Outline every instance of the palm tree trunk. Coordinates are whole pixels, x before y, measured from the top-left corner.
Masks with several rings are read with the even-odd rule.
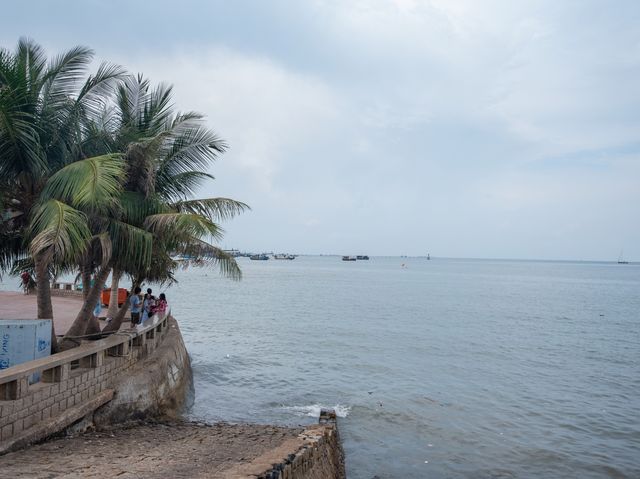
[[[99,299],[105,282],[108,277],[111,270],[111,266],[105,266],[99,270],[95,278],[95,283],[91,288],[76,318],[63,339],[62,349],[69,349],[78,345],[78,341],[70,338],[72,338],[84,335],[87,329],[89,322],[93,315],[93,311]]]
[[[114,269],[113,271],[112,278],[110,298],[108,309],[106,316],[113,319],[117,315],[118,311],[118,291],[119,281],[122,274],[120,270]]]
[[[87,321],[86,327],[84,333],[84,335],[92,335],[97,334],[101,332],[100,325],[100,324],[97,318],[92,313],[89,317]]]
[[[86,300],[88,295],[91,288],[91,269],[88,260],[84,259],[81,264],[81,273],[82,285],[83,299]]]
[[[48,263],[43,255],[41,254],[34,257],[36,277],[37,311],[37,319],[47,319],[51,320],[51,353],[58,352],[57,338],[55,334],[55,329],[53,317],[53,311],[51,297],[49,272],[48,267]]]
[[[103,332],[114,332],[119,330],[123,322],[125,315],[129,308],[130,303],[129,299],[132,293],[139,284],[140,282],[134,281],[130,290],[127,295],[125,302],[122,306],[109,324],[107,324],[103,330]]]

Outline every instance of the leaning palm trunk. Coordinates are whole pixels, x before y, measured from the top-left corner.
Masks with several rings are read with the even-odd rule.
[[[91,314],[88,319],[84,333],[85,336],[94,335],[101,333],[100,324],[97,318],[92,314]]]
[[[111,271],[111,267],[105,266],[100,269],[95,278],[95,284],[91,288],[76,318],[64,337],[61,347],[64,350],[72,348],[80,344],[77,338],[84,335],[90,320],[93,316],[93,310],[99,300],[102,288]]]
[[[139,282],[134,282],[131,289],[128,293],[124,304],[120,308],[117,313],[109,324],[107,324],[103,330],[103,332],[114,332],[119,330],[124,320],[124,318],[129,308],[130,302],[129,300],[132,293],[139,284]]]
[[[82,287],[83,299],[86,300],[90,290],[91,286],[91,270],[89,264],[88,266],[88,261],[84,260],[81,266],[81,273]]]
[[[118,291],[119,281],[122,274],[119,270],[114,269],[113,271],[112,278],[110,298],[108,309],[106,316],[109,318],[115,318],[118,313]]]
[[[114,318],[106,325],[102,331],[103,333],[114,332],[119,330],[124,320],[124,318],[129,308],[129,302],[130,294],[128,294],[125,302],[120,308]]]
[[[36,274],[37,312],[38,319],[47,319],[51,320],[51,353],[58,352],[58,347],[54,324],[49,277],[48,264],[43,254],[39,254],[34,257]]]

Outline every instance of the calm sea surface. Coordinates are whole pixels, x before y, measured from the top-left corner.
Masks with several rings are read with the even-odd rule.
[[[373,258],[369,261],[342,262],[339,257],[299,257],[293,261],[240,261],[245,276],[241,283],[222,279],[214,270],[191,269],[177,273],[179,284],[166,291],[192,357],[197,398],[191,416],[213,421],[303,424],[315,423],[321,406],[338,410],[349,478],[560,478],[640,477],[640,266],[591,263],[452,260],[416,258]]]
[[[194,269],[178,273],[179,285],[167,291],[193,359],[197,398],[192,415],[210,420],[298,424],[315,422],[320,406],[337,408],[350,478],[531,477],[640,477],[640,266],[611,264],[451,260],[408,258],[373,258],[369,261],[343,262],[337,257],[300,257],[293,261],[252,261],[240,258],[245,277],[239,284],[219,278],[216,272]]]

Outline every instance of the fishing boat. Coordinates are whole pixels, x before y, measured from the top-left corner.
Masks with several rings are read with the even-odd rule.
[[[617,263],[620,264],[629,264],[629,262],[625,260],[624,261],[623,251],[621,250]]]
[[[353,256],[343,256],[342,259],[342,261],[356,261],[357,258]]]
[[[295,255],[287,254],[274,254],[273,257],[273,259],[278,260],[293,260],[297,257]]]
[[[269,260],[269,256],[265,254],[256,254],[250,256],[250,260],[257,260],[262,261]]]

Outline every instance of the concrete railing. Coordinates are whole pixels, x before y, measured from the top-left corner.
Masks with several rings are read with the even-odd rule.
[[[156,315],[148,320],[149,324],[139,328],[119,331],[103,339],[84,342],[76,348],[44,358],[17,365],[0,371],[0,453],[12,447],[14,440],[41,436],[43,431],[27,432],[44,422],[53,423],[52,429],[63,427],[84,416],[87,409],[94,408],[109,401],[113,395],[112,386],[119,375],[157,348],[168,331],[170,311],[163,315]],[[39,377],[39,381],[33,382],[34,375]]]
[[[68,282],[52,282],[50,287],[50,291],[53,296],[82,296],[82,289],[77,284]]]

